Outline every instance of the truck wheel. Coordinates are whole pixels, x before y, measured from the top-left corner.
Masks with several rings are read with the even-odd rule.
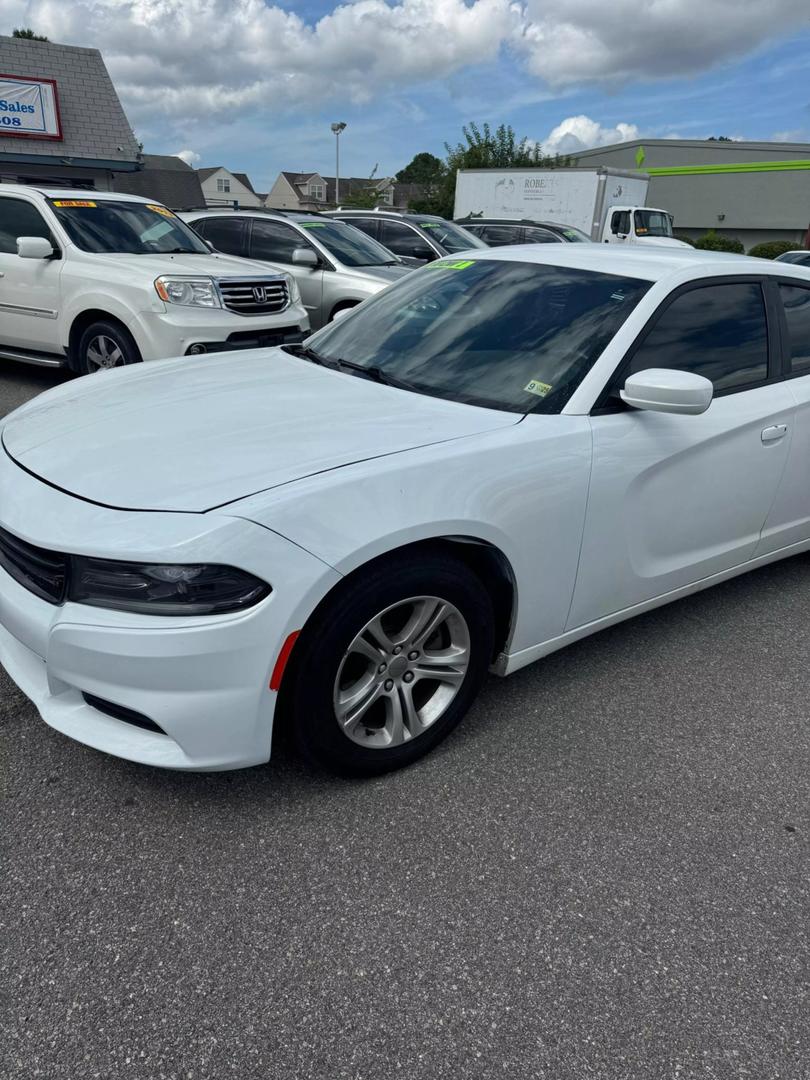
[[[92,324],[85,329],[80,338],[76,358],[76,364],[79,374],[91,374],[103,370],[138,362],[142,359],[134,340],[124,327],[116,323],[100,321]]]
[[[312,620],[295,646],[293,667],[283,685],[284,705],[298,750],[309,760],[341,774],[375,775],[408,765],[432,749],[459,723],[472,704],[486,676],[493,650],[494,624],[491,600],[479,578],[462,562],[441,552],[428,552],[421,556],[394,556],[353,577]]]

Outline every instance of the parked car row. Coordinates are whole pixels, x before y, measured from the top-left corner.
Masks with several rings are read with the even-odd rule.
[[[473,217],[452,223],[436,216],[383,209],[340,209],[324,213],[207,209],[176,214],[160,204],[132,195],[2,185],[0,195],[0,357],[48,366],[68,366],[80,375],[145,360],[275,345],[298,341],[422,265],[452,255],[517,244],[590,243],[588,237],[576,228],[551,222]],[[804,253],[791,251],[784,260],[801,261]]]

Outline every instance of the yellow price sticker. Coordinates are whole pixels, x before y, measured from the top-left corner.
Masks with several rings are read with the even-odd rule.
[[[174,215],[168,208],[155,204],[147,204],[147,209],[167,217],[173,217]]]
[[[85,207],[90,208],[95,208],[98,204],[94,201],[84,200],[54,200],[53,205],[59,208]]]

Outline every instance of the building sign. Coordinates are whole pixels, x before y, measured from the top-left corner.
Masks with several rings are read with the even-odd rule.
[[[11,136],[58,140],[62,140],[62,133],[55,80],[37,79],[20,76],[0,75],[0,138]]]

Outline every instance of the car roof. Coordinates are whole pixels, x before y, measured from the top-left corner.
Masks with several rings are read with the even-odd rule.
[[[571,228],[572,226],[545,220],[533,219],[477,217],[455,218],[454,223],[458,225],[465,226],[481,224],[490,225],[522,225],[547,227],[562,230]]]
[[[320,220],[325,216],[317,212],[297,211],[282,210],[271,208],[254,207],[235,210],[229,207],[208,207],[210,208],[189,209],[178,211],[180,217],[198,219],[213,216],[237,217],[274,218],[296,221]]]
[[[50,199],[65,199],[99,201],[118,201],[132,203],[155,204],[162,205],[159,200],[151,199],[140,196],[119,192],[97,191],[92,189],[58,188],[42,187],[38,185],[11,185],[3,184],[1,191],[3,195],[18,194],[38,194]]]
[[[438,215],[425,214],[391,209],[371,208],[347,208],[324,212],[328,216],[338,216],[342,215],[353,216],[387,217],[402,218],[417,221],[444,222],[448,220]]]
[[[562,244],[542,245],[530,244],[471,250],[453,254],[453,259],[481,259],[546,264],[620,275],[655,282],[684,271],[691,272],[696,276],[723,274],[772,274],[806,279],[808,273],[799,266],[734,254],[652,244],[646,249],[642,245],[588,244]]]

